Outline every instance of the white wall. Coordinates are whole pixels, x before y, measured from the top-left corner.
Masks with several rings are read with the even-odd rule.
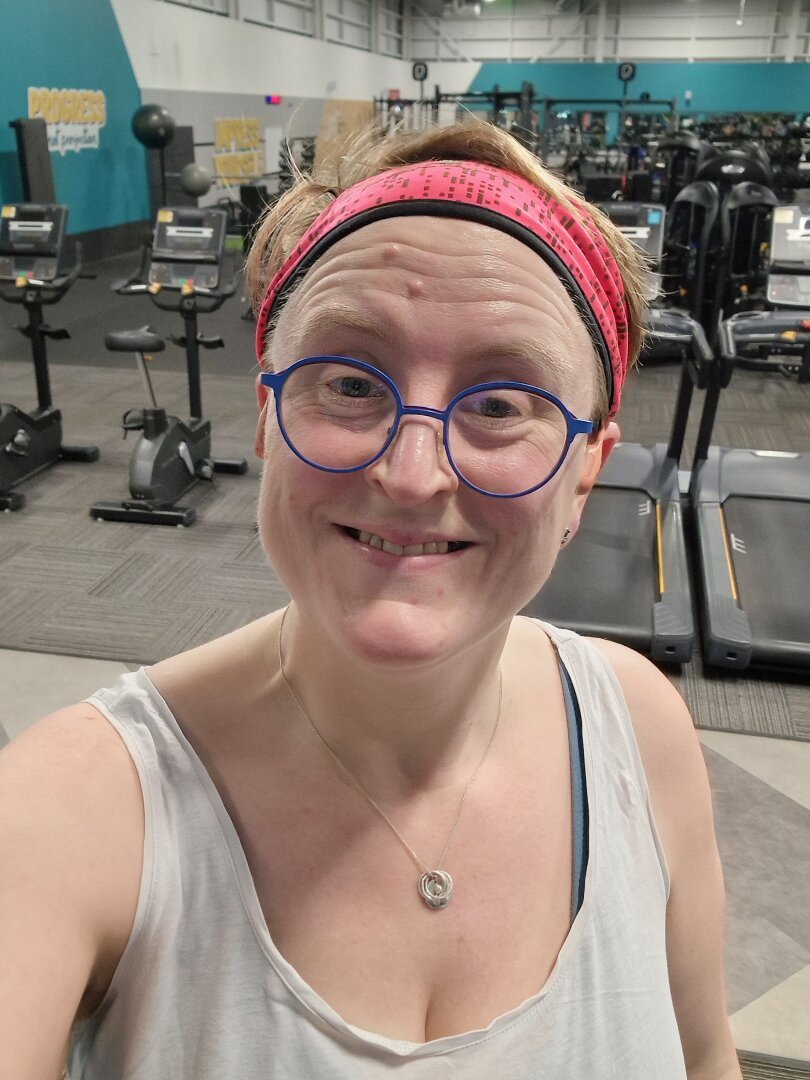
[[[386,94],[391,87],[405,90],[411,86],[411,63],[195,10],[157,0],[111,0],[139,86],[171,90],[287,96],[363,100]]]
[[[480,17],[454,15],[448,6],[443,17],[425,17],[419,0],[413,0],[413,15],[410,27],[410,46],[413,59],[444,61],[468,61],[591,60],[792,60],[807,62],[810,57],[810,0],[745,0],[742,25],[737,25],[741,0],[558,0],[501,0],[482,4]]]

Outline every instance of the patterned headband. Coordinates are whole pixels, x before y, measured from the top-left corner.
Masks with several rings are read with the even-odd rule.
[[[530,247],[550,266],[568,291],[593,340],[604,369],[611,417],[617,413],[628,365],[629,319],[623,280],[615,260],[596,224],[582,212],[582,219],[576,218],[565,206],[521,176],[493,166],[472,162],[426,162],[400,167],[371,177],[342,192],[313,222],[270,283],[257,319],[256,352],[261,365],[268,325],[308,269],[333,243],[376,220],[411,215],[458,218],[486,224],[514,237]]]

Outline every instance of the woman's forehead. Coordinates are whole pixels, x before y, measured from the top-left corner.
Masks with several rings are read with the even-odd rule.
[[[356,308],[358,328],[384,319],[383,311],[394,311],[396,299],[416,301],[422,318],[451,316],[453,305],[461,305],[464,321],[493,328],[505,319],[525,323],[549,320],[551,333],[562,333],[578,347],[591,339],[563,283],[537,253],[513,237],[478,222],[417,216],[409,216],[373,222],[335,243],[310,268],[290,298],[278,322],[285,330],[317,318],[318,311],[329,304]]]
[[[334,243],[315,263],[306,276],[342,257],[365,257],[370,261],[378,260],[385,266],[407,266],[424,255],[435,261],[436,274],[448,274],[448,261],[464,258],[472,262],[502,258],[509,262],[524,262],[533,267],[537,264],[554,275],[542,260],[523,243],[504,232],[485,224],[460,218],[435,217],[410,214],[373,222],[358,229]]]

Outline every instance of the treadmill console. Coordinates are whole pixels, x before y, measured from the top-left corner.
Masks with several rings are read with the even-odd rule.
[[[768,302],[776,306],[790,306],[810,308],[810,204],[775,207],[772,220],[767,296]]]
[[[68,211],[66,206],[49,204],[5,204],[0,211],[0,280],[34,279],[40,281],[53,281],[62,271],[64,239]]]
[[[648,203],[612,201],[598,204],[599,207],[631,242],[643,253],[656,268],[659,264],[662,256],[664,232],[665,209],[663,205]]]
[[[165,207],[158,211],[156,219],[151,262],[148,279],[150,285],[158,285],[164,288],[181,289],[190,285],[195,289],[210,290],[216,289],[219,283],[226,236],[226,214],[224,210],[205,208]]]

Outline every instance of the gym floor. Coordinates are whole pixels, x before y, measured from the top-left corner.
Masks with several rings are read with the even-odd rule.
[[[221,332],[227,347],[203,355],[203,401],[214,422],[214,449],[226,456],[244,455],[252,462],[248,478],[222,478],[216,491],[200,498],[198,523],[191,530],[149,529],[144,526],[89,523],[91,466],[64,464],[26,484],[27,507],[0,520],[0,590],[6,599],[0,629],[0,681],[6,689],[0,719],[11,738],[48,712],[115,681],[120,673],[223,631],[237,621],[284,602],[285,592],[256,546],[253,508],[259,473],[251,454],[254,421],[252,321],[240,318],[247,305],[238,292],[219,312],[200,322],[203,333]],[[808,679],[708,678],[695,663],[675,680],[691,703],[712,784],[718,840],[726,874],[728,1006],[738,1049],[810,1063],[810,695]],[[70,329],[71,340],[53,343],[49,351],[55,402],[64,410],[67,442],[96,441],[120,472],[115,481],[123,498],[128,444],[122,444],[117,424],[125,407],[140,404],[140,385],[131,356],[104,352],[104,332],[150,324],[160,333],[180,332],[178,317],[158,311],[145,297],[120,298],[109,292],[109,283],[136,270],[138,258],[132,254],[92,267],[96,280],[80,280],[61,304],[47,311],[47,322]],[[721,406],[716,433],[721,444],[810,452],[810,388],[778,375],[737,372]],[[624,438],[642,441],[666,440],[677,378],[673,366],[647,366],[631,378],[622,417]],[[174,620],[165,617],[158,598],[139,608],[134,590],[168,558],[166,575],[191,556],[198,568],[218,544],[232,544],[226,577],[216,583],[218,598],[199,608],[208,579],[195,591],[197,572],[172,579]],[[13,329],[23,313],[3,305],[0,314],[1,397],[27,407],[34,393],[27,341]],[[171,346],[154,361],[157,393],[172,411],[186,412],[183,353]],[[79,584],[94,621],[93,633],[83,631],[77,599]],[[241,602],[228,611],[226,584],[236,582]],[[128,624],[127,614],[145,626],[140,638]],[[696,394],[691,431],[701,403]],[[51,575],[54,589],[41,585]]]

